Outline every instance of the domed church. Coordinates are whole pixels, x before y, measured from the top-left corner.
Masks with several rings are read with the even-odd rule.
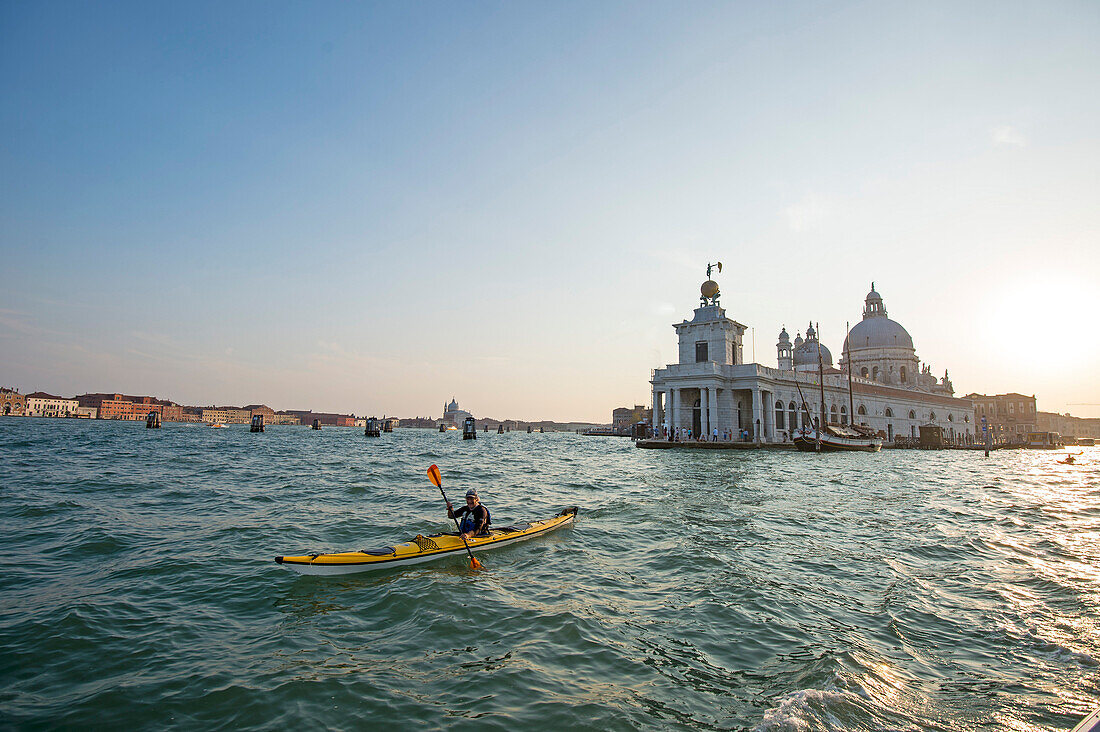
[[[760,442],[785,442],[791,430],[819,417],[822,407],[818,380],[819,358],[824,379],[826,421],[839,424],[861,424],[875,429],[884,439],[893,440],[896,435],[916,437],[919,425],[934,424],[942,427],[945,440],[963,443],[974,440],[973,405],[969,400],[956,398],[947,371],[939,381],[917,356],[911,336],[902,325],[888,317],[883,299],[873,285],[865,300],[862,320],[853,327],[845,341],[838,369],[829,350],[821,341],[813,322],[792,341],[784,326],[777,341],[778,369],[743,361],[742,338],[748,327],[729,318],[719,303],[719,287],[709,276],[701,289],[701,302],[692,319],[674,325],[679,341],[679,362],[654,370],[652,377],[654,424],[661,430],[692,430],[692,435],[730,434]],[[848,364],[851,360],[851,392],[849,396]]]
[[[872,282],[871,291],[866,295],[862,321],[853,327],[844,342],[844,351],[840,364],[841,370],[846,372],[850,358],[853,374],[878,383],[944,394],[953,395],[953,388],[946,372],[941,382],[932,377],[929,365],[922,370],[911,337],[902,325],[888,317],[882,296],[876,291]]]

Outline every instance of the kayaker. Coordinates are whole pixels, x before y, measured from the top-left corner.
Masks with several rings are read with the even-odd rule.
[[[477,536],[487,536],[489,532],[488,528],[491,522],[490,514],[487,508],[480,504],[479,496],[476,489],[471,488],[465,494],[466,505],[456,510],[450,502],[447,503],[448,511],[448,518],[459,519],[460,532],[463,537],[467,539]]]

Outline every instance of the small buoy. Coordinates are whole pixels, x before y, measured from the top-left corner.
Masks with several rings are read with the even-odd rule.
[[[463,440],[476,439],[476,425],[473,417],[466,417],[464,422],[463,435]]]

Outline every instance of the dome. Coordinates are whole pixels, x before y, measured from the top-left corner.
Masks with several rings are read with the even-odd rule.
[[[790,342],[789,335],[784,326],[779,335],[779,344],[789,344]]]
[[[913,341],[905,328],[895,321],[884,316],[864,319],[854,326],[845,342],[845,350],[852,351],[870,348],[899,348],[914,349]]]
[[[456,400],[453,397],[451,403],[447,406],[447,411],[459,411],[459,406]]]
[[[816,340],[806,340],[794,350],[794,366],[812,366],[816,368],[818,364],[818,348],[820,348],[822,364],[827,368],[832,367],[833,363],[831,353],[828,348],[821,344]]]
[[[875,348],[897,348],[914,349],[912,338],[903,326],[888,317],[881,295],[874,289],[874,282],[870,291],[866,297],[862,321],[852,328],[844,344],[845,351]]]

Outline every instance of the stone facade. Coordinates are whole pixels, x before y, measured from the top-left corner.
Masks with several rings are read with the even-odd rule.
[[[691,320],[674,325],[679,341],[679,362],[654,371],[652,378],[654,424],[659,428],[691,429],[693,434],[731,433],[736,440],[744,432],[754,441],[788,441],[790,430],[820,415],[822,387],[817,373],[819,352],[824,369],[824,410],[828,421],[840,424],[853,422],[871,427],[887,440],[900,436],[917,438],[921,424],[935,424],[943,428],[945,440],[967,442],[974,440],[973,405],[969,400],[953,397],[950,382],[922,381],[911,339],[895,337],[897,330],[875,323],[873,330],[882,330],[887,341],[874,338],[870,329],[863,333],[863,349],[852,347],[853,370],[867,368],[867,376],[853,374],[850,398],[847,372],[832,368],[832,355],[817,339],[816,329],[808,327],[806,340],[799,336],[792,345],[784,328],[777,344],[778,368],[742,363],[741,339],[747,327],[727,317],[715,298],[705,298]],[[873,289],[867,303],[873,318],[886,317],[880,296]],[[872,378],[877,364],[879,379]]]
[[[987,420],[994,444],[1010,444],[1027,442],[1027,433],[1037,431],[1059,431],[1057,430],[1040,430],[1038,426],[1036,402],[1036,397],[1013,393],[998,395],[988,395],[973,393],[966,396],[974,405],[974,422],[977,426],[976,434],[981,435],[982,417]]]
[[[7,416],[25,416],[26,412],[26,403],[25,396],[14,389],[4,388],[0,388],[0,415]]]
[[[77,399],[68,399],[56,396],[43,392],[34,392],[26,396],[26,410],[27,416],[47,417],[69,417],[75,415],[79,405]]]

